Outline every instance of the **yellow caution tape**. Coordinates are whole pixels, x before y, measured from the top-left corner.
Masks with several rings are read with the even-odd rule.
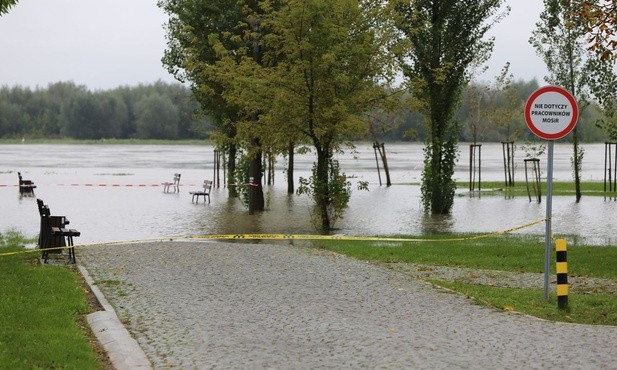
[[[363,241],[387,241],[410,242],[439,242],[458,241],[473,240],[492,237],[505,234],[532,226],[545,221],[545,219],[539,219],[539,220],[505,230],[481,235],[455,238],[441,239],[398,238],[394,237],[348,236],[350,235],[324,235],[302,234],[217,234],[199,235],[188,237],[191,239],[208,239],[231,240],[291,240],[340,240]]]
[[[305,234],[211,234],[205,235],[164,237],[152,239],[131,240],[74,245],[73,247],[84,247],[104,245],[127,244],[161,241],[171,241],[179,239],[191,240],[198,239],[221,240],[338,240],[361,241],[382,241],[405,242],[446,242],[474,240],[502,235],[538,224],[545,221],[545,219],[540,219],[529,223],[501,231],[473,236],[460,237],[456,238],[436,239],[405,238],[389,237],[354,236],[348,235],[327,235]],[[41,249],[30,249],[14,252],[0,253],[0,257],[24,253],[41,252]],[[48,248],[47,251],[72,248],[70,245],[61,247]]]

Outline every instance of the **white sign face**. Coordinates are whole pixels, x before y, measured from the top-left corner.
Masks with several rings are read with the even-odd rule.
[[[559,139],[567,135],[576,125],[578,118],[578,108],[575,98],[566,90],[556,86],[546,86],[537,90],[531,95],[527,101],[525,109],[525,119],[528,126],[532,132],[541,138],[548,140],[554,140]]]

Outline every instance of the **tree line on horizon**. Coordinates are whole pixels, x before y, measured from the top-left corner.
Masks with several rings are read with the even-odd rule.
[[[91,91],[85,86],[69,82],[54,82],[43,88],[31,89],[27,87],[17,86],[12,87],[4,86],[0,88],[0,138],[35,138],[92,140],[105,139],[202,139],[206,138],[209,127],[208,120],[194,115],[200,105],[192,98],[190,90],[178,83],[171,84],[159,81],[148,85],[143,84],[133,87],[123,86],[108,90]]]
[[[143,84],[133,87],[123,86],[108,90],[91,91],[85,86],[67,82],[50,83],[46,88],[32,88],[20,86],[0,86],[0,138],[10,139],[21,138],[73,139],[82,140],[119,139],[206,140],[218,130],[194,98],[190,89],[179,83],[168,83],[159,81],[151,84]],[[531,141],[536,139],[527,128],[522,114],[526,98],[540,86],[536,80],[510,82],[506,89],[499,90],[485,83],[472,83],[464,89],[460,106],[455,115],[460,127],[459,140],[463,142]],[[367,116],[367,131],[349,139],[354,140],[373,140],[390,142],[403,141],[424,141],[426,137],[426,127],[423,113],[407,108],[392,112],[371,112]],[[606,133],[594,124],[601,116],[600,110],[594,106],[584,111],[579,120],[581,140],[585,142],[603,142],[608,140]]]

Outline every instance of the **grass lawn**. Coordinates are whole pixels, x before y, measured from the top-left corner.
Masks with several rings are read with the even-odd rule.
[[[0,234],[0,332],[0,369],[48,369],[57,368],[80,369],[105,369],[107,359],[99,352],[84,316],[90,312],[90,307],[86,298],[87,294],[79,273],[74,267],[66,266],[41,265],[38,261],[38,253],[19,253],[11,255],[1,255],[13,252],[23,252],[21,235],[10,233]]]
[[[510,197],[519,196],[528,197],[527,184],[523,181],[517,181],[514,186],[506,187],[503,181],[483,181],[481,184],[482,195],[498,195]],[[581,183],[581,192],[583,196],[605,196],[611,198],[617,197],[617,192],[604,192],[604,181],[585,181]],[[575,186],[574,181],[553,181],[553,196],[575,196]],[[469,182],[460,182],[456,184],[459,191],[464,191],[469,189]],[[546,198],[546,179],[541,179],[541,194],[542,198]],[[534,200],[534,193],[531,182],[530,185],[531,196]],[[607,190],[609,185],[607,182]]]
[[[544,273],[544,242],[542,236],[530,236],[508,235],[478,239],[466,239],[460,235],[425,235],[422,242],[394,242],[382,243],[370,241],[321,240],[313,243],[321,248],[362,260],[374,262],[403,263],[412,263],[436,266],[461,267],[475,269],[536,273]],[[564,311],[557,308],[556,298],[553,293],[548,301],[544,299],[543,289],[516,289],[484,285],[476,285],[458,281],[443,281],[433,280],[434,284],[459,292],[473,298],[477,303],[505,310],[513,310],[546,319],[579,323],[600,324],[617,326],[617,294],[579,294],[570,292],[568,308]],[[568,245],[568,267],[570,276],[576,276],[607,279],[617,284],[617,246],[588,246]],[[555,256],[553,251],[551,258],[552,269],[551,273],[554,279]]]

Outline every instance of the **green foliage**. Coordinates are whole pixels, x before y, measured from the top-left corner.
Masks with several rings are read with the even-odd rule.
[[[603,116],[596,120],[596,125],[603,130],[608,135],[608,139],[613,142],[617,141],[617,75],[614,71],[615,65],[612,63],[591,58],[589,61],[590,68],[594,71],[589,78],[588,83],[591,92],[598,102],[598,106],[602,109]]]
[[[16,0],[0,0],[0,15],[8,13],[9,9],[16,4],[17,4],[18,1]]]
[[[19,231],[9,230],[4,233],[0,233],[0,248],[7,247],[14,247],[29,241]]]
[[[125,87],[104,91],[91,92],[96,99],[108,102],[101,105],[107,112],[103,112],[103,118],[95,120],[106,127],[98,128],[94,131],[103,133],[101,139],[129,139],[137,137],[136,126],[135,105],[144,97],[153,94],[159,94],[169,98],[178,110],[178,140],[213,138],[228,150],[235,141],[234,134],[225,135],[223,131],[231,131],[235,128],[231,125],[215,126],[213,119],[197,114],[198,105],[189,89],[177,84],[157,83],[153,85],[143,85],[136,87]],[[85,87],[61,82],[51,84],[46,88],[33,90],[21,87],[0,87],[0,139],[13,139],[20,142],[23,136],[31,142],[41,139],[69,139],[60,132],[67,123],[60,112],[67,109],[68,101],[78,95],[89,93]],[[492,85],[473,84],[463,90],[462,103],[454,118],[466,128],[470,108],[468,96],[469,89],[486,91],[481,109],[496,112],[505,109],[511,104],[521,107],[507,125],[503,119],[504,126],[487,115],[480,140],[486,142],[499,142],[511,137],[525,141],[536,138],[527,128],[523,118],[522,107],[528,97],[538,86],[537,81],[513,81],[511,89],[501,91]],[[424,141],[428,135],[423,113],[408,107],[409,94],[400,97],[400,107],[394,110],[372,109],[369,118],[374,135],[382,141]],[[592,104],[581,113],[577,129],[582,142],[603,142],[609,140],[617,141],[617,135],[613,139],[607,134],[617,118],[613,113],[612,117],[604,104],[599,101]],[[458,141],[474,141],[470,130],[464,130],[458,134]],[[288,139],[299,135],[290,123],[293,117],[281,126],[289,128]],[[266,133],[268,142],[274,142],[276,147],[285,147],[280,138]],[[346,135],[345,139],[352,140],[365,137],[363,130]],[[607,84],[606,91],[611,91],[613,85]],[[297,143],[306,143],[299,137]],[[596,121],[598,125],[586,124]],[[409,137],[406,132],[414,133]],[[571,140],[569,136],[562,140]]]
[[[236,193],[235,196],[239,197],[243,204],[247,207],[249,206],[249,184],[249,168],[250,160],[246,154],[245,150],[242,149],[237,152],[237,158],[238,158],[233,175],[234,180],[233,184],[235,184],[234,188]]]
[[[535,139],[536,140],[530,140],[525,142],[521,147],[525,154],[525,158],[530,159],[537,158],[543,154],[546,150],[546,142]]]
[[[249,11],[250,32],[242,34],[247,46],[238,50],[229,47],[220,36],[210,38],[221,59],[209,69],[223,88],[223,95],[228,106],[238,107],[237,135],[244,137],[257,137],[262,146],[274,150],[287,150],[289,143],[311,143],[317,152],[317,163],[312,181],[305,180],[304,188],[311,189],[321,224],[320,229],[327,230],[331,228],[331,221],[341,217],[343,206],[337,205],[331,194],[331,185],[338,189],[338,167],[331,168],[333,151],[340,147],[346,138],[364,133],[366,129],[365,113],[394,95],[378,82],[390,80],[392,72],[388,68],[392,59],[383,42],[389,28],[382,29],[385,9],[382,4],[365,3],[354,0],[287,0],[281,3],[262,3],[260,8]],[[259,58],[254,57],[258,48]]]
[[[463,89],[469,78],[469,68],[477,61],[487,59],[493,47],[493,40],[483,40],[485,34],[500,17],[497,13],[503,0],[479,0],[462,2],[454,0],[420,0],[411,2],[399,2],[396,7],[402,18],[398,24],[399,29],[409,41],[410,48],[400,55],[401,67],[410,87],[410,91],[418,101],[427,123],[427,147],[425,151],[425,162],[422,190],[424,209],[435,214],[449,213],[453,202],[455,184],[451,178],[453,174],[457,133],[456,121],[453,120]]]
[[[606,67],[605,62],[600,62],[587,47],[585,21],[580,15],[584,5],[584,0],[544,0],[544,9],[529,41],[536,48],[537,54],[543,58],[550,74],[544,78],[549,83],[563,87],[570,91],[576,98],[581,111],[585,110],[590,103],[593,93],[597,93],[601,101],[605,102],[616,97],[615,87],[606,86],[598,87],[598,81],[610,82],[615,80],[613,67]],[[580,174],[582,167],[583,149],[579,147],[579,140],[578,129],[575,127],[571,135],[573,144],[573,154],[571,159],[573,175],[576,185],[576,202],[580,200],[581,196],[580,187]],[[611,129],[610,119],[603,124],[611,136]],[[609,103],[607,111],[610,117],[612,103]]]
[[[317,163],[313,165],[312,176],[308,179],[300,177],[297,192],[298,196],[304,194],[314,199],[315,203],[315,207],[311,213],[311,219],[316,228],[321,229],[325,232],[332,228],[338,219],[342,218],[349,201],[351,194],[351,184],[346,178],[345,174],[341,174],[338,161],[330,159],[328,175],[326,180],[319,180],[318,174]],[[324,229],[325,224],[328,228]]]
[[[456,142],[453,139],[444,143],[427,143],[424,149],[424,169],[422,173],[421,191],[422,193],[422,202],[425,212],[433,214],[445,214],[449,213],[453,205],[456,183],[453,177],[458,153]]]
[[[178,132],[178,110],[168,97],[155,93],[144,97],[138,101],[135,107],[136,124],[137,132],[137,137],[143,139],[161,139],[166,138],[173,139],[177,138]]]
[[[164,132],[168,132],[169,136],[159,137],[166,139],[201,139],[207,136],[204,131],[200,132],[199,127],[208,125],[207,119],[194,118],[195,111],[198,107],[187,88],[177,84],[168,84],[160,82],[150,85],[142,85],[135,87],[120,87],[112,90],[91,92],[83,86],[78,86],[71,82],[65,83],[60,82],[51,84],[46,88],[29,89],[19,86],[11,87],[0,87],[0,138],[71,138],[85,140],[92,140],[118,138],[128,139],[137,137],[137,104],[146,97],[157,95],[166,101],[163,106],[164,112],[171,111],[176,113],[166,119]],[[156,115],[151,115],[152,120],[160,121]]]
[[[582,170],[582,163],[585,151],[584,148],[578,146],[576,147],[576,151],[573,156],[573,157],[570,158],[573,178],[574,178],[576,182],[576,177]],[[578,183],[580,184],[580,180]]]
[[[206,0],[159,0],[157,4],[169,17],[166,27],[167,31],[167,45],[162,62],[169,72],[182,82],[189,82],[193,96],[207,116],[212,118],[212,135],[217,144],[228,149],[230,177],[235,169],[235,150],[238,143],[238,124],[241,119],[238,106],[229,103],[225,96],[228,88],[221,77],[218,65],[225,56],[232,55],[231,59],[235,64],[248,55],[247,46],[244,35],[247,25],[247,11],[256,6],[254,2],[226,0],[214,2]]]

